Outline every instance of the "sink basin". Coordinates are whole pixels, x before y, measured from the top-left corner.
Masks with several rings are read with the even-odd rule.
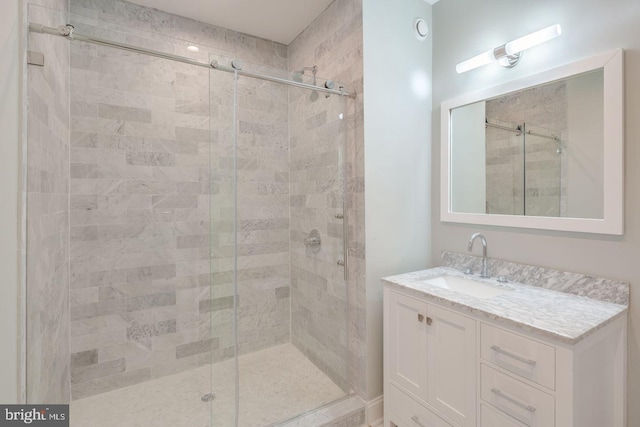
[[[447,289],[467,295],[483,299],[490,298],[510,292],[513,290],[505,287],[500,287],[464,277],[448,275],[444,275],[424,280],[425,283]]]

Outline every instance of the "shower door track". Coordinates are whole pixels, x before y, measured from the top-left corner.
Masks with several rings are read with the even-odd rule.
[[[238,75],[264,80],[296,87],[340,96],[355,97],[355,95],[340,89],[331,89],[286,79],[224,66],[220,65],[216,60],[209,63],[197,61],[189,58],[140,47],[76,33],[71,25],[66,25],[55,28],[33,23],[29,23],[29,31],[39,33],[53,35],[63,37],[71,40],[75,40],[133,52],[184,63],[209,69],[232,73],[237,72]]]

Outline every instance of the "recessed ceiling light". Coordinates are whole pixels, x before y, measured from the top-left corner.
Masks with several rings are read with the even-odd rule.
[[[200,49],[196,46],[191,45],[187,47],[188,50],[194,52],[198,52]]]

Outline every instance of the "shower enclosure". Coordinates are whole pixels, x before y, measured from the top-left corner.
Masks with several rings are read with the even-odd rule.
[[[282,423],[350,395],[349,348],[345,189],[345,148],[350,138],[353,103],[347,87],[322,77],[317,67],[287,71],[281,46],[258,40],[255,57],[239,58],[234,44],[247,44],[247,36],[230,36],[221,29],[209,29],[220,45],[177,39],[100,19],[101,13],[88,13],[91,2],[77,0],[86,16],[29,5],[26,183],[27,290],[27,398],[29,402],[71,402],[71,424],[76,426],[155,425],[267,426]],[[266,51],[264,63],[255,62]]]

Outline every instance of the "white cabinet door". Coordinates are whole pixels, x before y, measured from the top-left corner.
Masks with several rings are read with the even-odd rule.
[[[427,303],[392,291],[388,291],[388,303],[387,317],[385,321],[385,336],[386,340],[388,377],[390,381],[406,391],[425,401],[427,400],[427,344],[426,321]]]
[[[437,410],[461,426],[466,427],[476,426],[476,320],[430,304],[428,304],[428,321],[431,325],[427,326],[428,358],[429,381],[428,386],[428,402]]]

